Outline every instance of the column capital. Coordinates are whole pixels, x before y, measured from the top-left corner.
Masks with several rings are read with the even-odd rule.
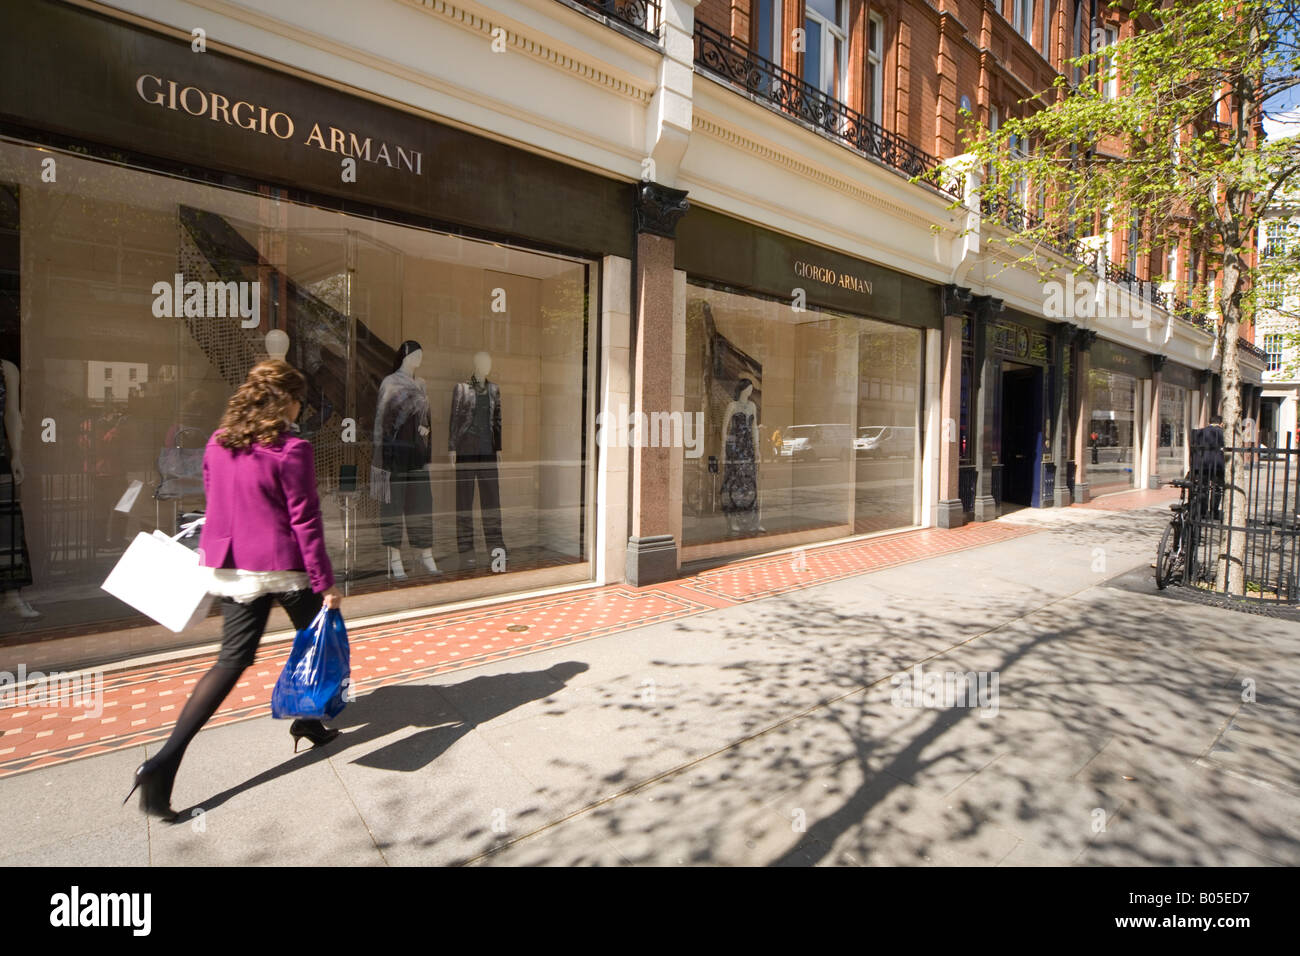
[[[1160,373],[1164,366],[1167,360],[1167,356],[1156,354],[1149,355],[1150,368],[1153,375]]]
[[[1004,300],[988,295],[972,296],[972,307],[975,318],[985,323],[991,322],[1000,316],[1004,310]]]
[[[654,182],[640,182],[638,188],[635,209],[636,234],[648,233],[671,239],[675,238],[675,231],[678,220],[688,210],[687,191],[670,188]]]
[[[947,316],[963,316],[970,313],[972,299],[972,293],[969,288],[949,283],[942,288],[942,315]]]
[[[1094,330],[1076,327],[1075,341],[1080,351],[1085,352],[1090,352],[1092,347],[1096,340],[1098,333]]]

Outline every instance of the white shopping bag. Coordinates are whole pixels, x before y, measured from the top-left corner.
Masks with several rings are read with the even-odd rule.
[[[187,526],[174,538],[157,531],[138,534],[103,584],[103,589],[178,634],[207,615],[212,596],[208,591],[208,575],[200,569],[198,554],[179,542],[179,538],[189,533],[194,526]]]

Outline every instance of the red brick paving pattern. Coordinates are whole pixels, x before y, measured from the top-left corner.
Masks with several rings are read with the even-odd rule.
[[[360,629],[350,635],[352,676],[359,693],[390,684],[403,683],[481,663],[615,633],[833,581],[854,575],[1035,533],[1033,528],[1002,523],[979,523],[952,530],[925,529],[741,561],[646,589],[616,585],[429,616]],[[169,663],[113,672],[103,679],[103,713],[93,717],[70,705],[0,707],[0,777],[166,738],[198,677],[211,666],[215,655],[207,654]],[[263,649],[208,726],[219,725],[269,714],[270,693],[291,648],[288,641]]]

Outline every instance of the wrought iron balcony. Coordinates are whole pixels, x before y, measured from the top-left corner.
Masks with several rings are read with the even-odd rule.
[[[986,189],[981,195],[981,213],[987,218],[995,220],[1013,231],[1041,228],[1044,220],[1000,191],[993,192]],[[1090,253],[1070,231],[1063,229],[1054,232],[1044,240],[1045,244],[1061,255],[1079,262],[1086,261]]]
[[[626,25],[652,38],[656,38],[661,20],[661,7],[660,0],[574,0],[574,2]]]
[[[695,26],[695,61],[697,66],[759,99],[764,100],[788,115],[833,136],[843,144],[910,177],[914,177],[955,198],[962,198],[964,184],[960,176],[944,177],[940,160],[925,152],[792,73],[764,58],[726,34],[698,21]]]

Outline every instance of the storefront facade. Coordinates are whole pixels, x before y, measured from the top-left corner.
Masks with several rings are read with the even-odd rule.
[[[597,573],[598,385],[601,368],[602,276],[626,271],[634,239],[636,188],[216,52],[195,53],[186,42],[60,4],[37,4],[5,40],[0,139],[0,191],[5,241],[4,357],[21,371],[25,599],[43,614],[2,639],[5,644],[94,636],[80,660],[177,643],[99,587],[134,535],[157,528],[171,535],[204,507],[201,455],[231,393],[258,360],[281,356],[307,375],[310,393],[298,427],[312,441],[331,560],[357,611],[374,613],[594,580]],[[186,643],[213,639],[219,620],[212,618],[182,637]]]
[[[143,530],[173,533],[204,506],[198,463],[229,395],[259,358],[281,355],[308,375],[312,394],[298,427],[313,443],[330,553],[356,621],[559,588],[663,582],[692,567],[847,537],[995,518],[1010,507],[1055,507],[1164,476],[1205,404],[1171,360],[1162,380],[1150,357],[1167,352],[1188,371],[1211,364],[1211,336],[1168,318],[1139,330],[1128,315],[1049,321],[1040,276],[984,258],[978,241],[978,170],[965,171],[964,208],[950,208],[954,192],[919,184],[748,98],[691,59],[692,3],[675,1],[659,33],[620,30],[565,3],[505,30],[505,54],[489,46],[491,25],[430,4],[385,4],[374,13],[383,51],[368,48],[347,12],[323,7],[306,26],[289,0],[268,2],[264,17],[238,5],[212,4],[206,50],[176,9],[144,0],[0,0],[10,28],[0,39],[0,295],[4,356],[22,376],[24,595],[42,616],[0,622],[0,665],[92,663],[216,640],[216,617],[178,637],[150,623],[99,589],[129,540]]]
[[[681,358],[684,420],[696,422],[700,443],[683,456],[681,496],[681,560],[683,564],[919,525],[922,521],[925,365],[925,334],[939,327],[939,288],[914,278],[703,209],[693,209],[677,228],[677,268],[685,274],[685,351]]]

